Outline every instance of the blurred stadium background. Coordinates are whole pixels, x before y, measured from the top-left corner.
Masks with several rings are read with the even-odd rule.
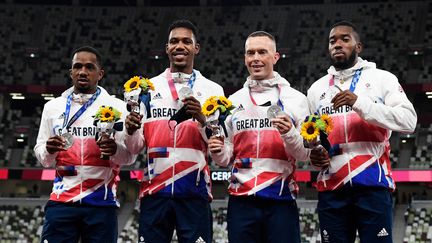
[[[168,26],[173,19],[188,18],[198,26],[201,49],[195,65],[204,75],[221,84],[229,94],[241,87],[248,73],[243,64],[244,40],[250,32],[261,29],[275,34],[281,58],[275,69],[299,90],[305,92],[313,81],[325,74],[329,64],[326,52],[329,26],[338,20],[349,19],[359,27],[365,47],[362,57],[395,74],[416,108],[419,119],[416,132],[411,135],[393,133],[391,155],[397,187],[394,197],[394,242],[432,242],[432,19],[432,1],[310,0],[192,0],[188,1],[158,0],[127,0],[119,1],[89,0],[0,0],[0,229],[0,243],[17,242],[38,242],[43,222],[43,207],[50,193],[54,171],[50,169],[43,169],[34,157],[33,151],[43,105],[48,100],[57,96],[71,84],[68,75],[72,50],[82,45],[93,45],[103,53],[106,76],[100,84],[122,99],[122,84],[133,75],[153,76],[163,71],[168,63],[164,52]],[[118,195],[122,204],[119,214],[119,242],[137,242],[136,197],[138,189],[136,178],[144,164],[142,154],[135,164],[122,170]],[[316,211],[316,192],[313,186],[317,173],[305,162],[299,162],[297,176],[300,186],[298,205],[301,215],[302,242],[321,242]],[[228,170],[212,164],[214,227],[214,242],[227,242],[226,221],[226,193]]]

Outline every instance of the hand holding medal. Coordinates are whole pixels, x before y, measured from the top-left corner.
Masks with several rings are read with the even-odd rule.
[[[290,117],[284,112],[282,108],[284,106],[275,104],[269,107],[267,111],[267,116],[271,122],[272,126],[278,130],[281,135],[285,134],[290,131],[293,125],[292,124]]]
[[[66,150],[73,146],[74,140],[73,135],[71,133],[65,132],[67,133],[64,133],[60,135],[64,140],[65,145],[62,147]]]
[[[62,128],[62,125],[66,124],[65,123],[65,114],[63,113],[59,118],[54,121],[54,125],[53,132],[54,136],[47,140],[47,151],[51,154],[55,152],[68,150],[72,146],[74,142],[74,138],[72,134],[68,132],[67,133],[67,128]]]
[[[97,128],[96,138],[95,138],[99,145],[101,150],[106,150],[111,152],[101,152],[101,156],[100,158],[105,160],[109,160],[109,156],[114,154],[116,150],[116,145],[113,146],[113,141],[112,137],[115,131],[121,130],[123,126],[121,122],[119,123],[115,123],[121,118],[121,113],[113,107],[107,106],[100,106],[97,112],[94,116],[94,124]]]
[[[181,107],[170,119],[170,121],[175,121],[176,123],[176,125],[193,117],[192,115],[187,112],[187,106],[183,103],[185,99],[189,98],[194,96],[193,90],[189,87],[185,86],[187,87],[182,87],[178,92],[178,100],[182,103]]]
[[[282,110],[280,106],[276,105],[272,105],[268,108],[267,113],[267,117],[270,119],[272,119],[282,115],[286,115],[285,114]]]
[[[180,89],[178,93],[179,93],[179,100],[181,101],[188,97],[194,96],[194,93],[192,89],[186,86]]]

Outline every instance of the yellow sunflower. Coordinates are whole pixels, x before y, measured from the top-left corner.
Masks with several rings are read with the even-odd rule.
[[[141,88],[145,91],[149,90],[147,89],[154,90],[155,90],[154,85],[150,80],[151,79],[146,78],[142,78],[141,81]]]
[[[232,106],[232,102],[229,100],[224,96],[219,96],[219,101],[224,107],[228,109]]]
[[[134,77],[128,80],[124,85],[125,92],[131,92],[131,91],[136,89],[140,87],[142,82],[140,78],[138,76],[134,76]]]
[[[218,108],[218,104],[216,98],[215,100],[215,96],[211,96],[211,97],[207,99],[202,107],[202,112],[205,116],[209,116],[213,114]]]
[[[325,114],[324,114],[322,115],[321,116],[321,120],[323,120],[326,124],[325,132],[328,134],[332,131],[333,127],[333,123],[331,117],[329,115]]]
[[[99,117],[102,122],[110,122],[114,120],[115,116],[114,112],[112,111],[112,107],[103,107],[100,113],[100,117]]]
[[[319,128],[317,128],[314,122],[305,122],[302,124],[301,131],[301,135],[305,140],[310,141],[316,139],[319,134]]]

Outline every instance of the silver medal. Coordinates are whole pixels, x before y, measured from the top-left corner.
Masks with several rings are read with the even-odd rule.
[[[64,138],[65,142],[64,149],[68,149],[73,145],[74,141],[73,135],[69,133],[65,133],[61,135]]]
[[[267,113],[267,117],[270,119],[276,118],[276,117],[282,113],[283,113],[281,108],[277,105],[272,105],[268,108]]]
[[[342,91],[341,88],[336,85],[334,85],[330,87],[328,91],[328,96],[330,101],[340,92]]]
[[[187,87],[183,87],[179,90],[178,94],[179,92],[179,99],[182,100],[188,97],[190,97],[194,95],[193,90],[191,88]]]

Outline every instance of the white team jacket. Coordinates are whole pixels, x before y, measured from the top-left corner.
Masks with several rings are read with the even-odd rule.
[[[116,196],[116,190],[119,179],[118,175],[120,165],[125,165],[133,163],[136,157],[129,152],[125,147],[123,133],[119,132],[115,132],[115,140],[117,144],[117,150],[115,155],[110,156],[110,160],[104,160],[100,159],[100,150],[95,140],[96,128],[93,124],[93,116],[101,105],[112,106],[122,113],[122,117],[120,121],[124,122],[127,113],[126,108],[126,104],[122,101],[109,95],[105,89],[98,87],[101,91],[100,95],[94,102],[72,125],[69,131],[74,137],[74,145],[66,151],[49,154],[46,149],[46,141],[53,136],[57,127],[62,126],[63,121],[60,117],[65,111],[66,103],[68,95],[72,93],[73,87],[63,92],[61,96],[46,103],[43,110],[37,141],[34,150],[36,156],[44,167],[50,167],[54,166],[56,170],[56,175],[50,200],[68,203],[76,202],[84,205],[105,206],[119,206]],[[79,103],[72,102],[69,120],[81,106]]]
[[[208,166],[206,138],[202,134],[203,129],[199,123],[191,119],[184,121],[177,125],[169,120],[182,106],[182,101],[173,99],[167,79],[169,68],[165,72],[151,79],[155,87],[155,91],[150,91],[151,98],[150,105],[150,117],[148,118],[144,115],[142,127],[131,135],[126,135],[125,144],[132,153],[137,154],[147,147],[147,164],[141,184],[140,197],[151,195],[163,197],[197,198],[212,199],[211,190],[210,172]],[[198,70],[194,70],[196,77],[193,87],[194,96],[202,105],[209,96],[224,96],[222,87],[216,83],[205,78]],[[177,92],[182,86],[186,86],[188,82],[175,84]],[[142,110],[145,105],[141,104]]]
[[[229,193],[234,196],[253,196],[275,200],[295,200],[298,189],[295,179],[296,160],[307,160],[309,156],[309,151],[303,147],[303,141],[297,128],[309,113],[306,96],[290,87],[289,83],[274,71],[275,79],[259,81],[269,83],[274,92],[270,92],[266,96],[262,91],[249,89],[251,79],[246,82],[244,87],[229,97],[236,108],[226,121],[226,125],[229,135],[225,140],[224,147],[220,153],[210,155],[221,167],[232,163],[232,175],[230,179]],[[257,96],[261,96],[261,100],[275,104],[280,100],[283,106],[283,110],[291,119],[294,125],[289,132],[281,136],[277,130],[272,126],[267,114],[268,106],[263,106],[259,103],[254,104],[253,99],[255,100]]]
[[[333,120],[334,128],[329,137],[331,144],[340,148],[340,154],[332,157],[330,167],[321,171],[318,177],[317,187],[319,191],[335,190],[346,184],[353,186],[364,186],[383,187],[391,189],[395,188],[391,173],[389,154],[390,149],[389,140],[392,131],[407,133],[412,133],[416,127],[417,116],[413,106],[407,97],[397,79],[394,75],[386,71],[377,69],[375,64],[359,58],[357,63],[351,68],[337,72],[333,66],[328,69],[328,74],[317,81],[309,88],[307,96],[310,103],[311,112],[317,112],[321,114],[329,114]],[[354,91],[358,98],[352,108],[344,106],[337,110],[332,109],[330,79],[334,76],[334,85],[338,85],[343,90],[350,90],[354,72],[362,67],[360,78]]]

